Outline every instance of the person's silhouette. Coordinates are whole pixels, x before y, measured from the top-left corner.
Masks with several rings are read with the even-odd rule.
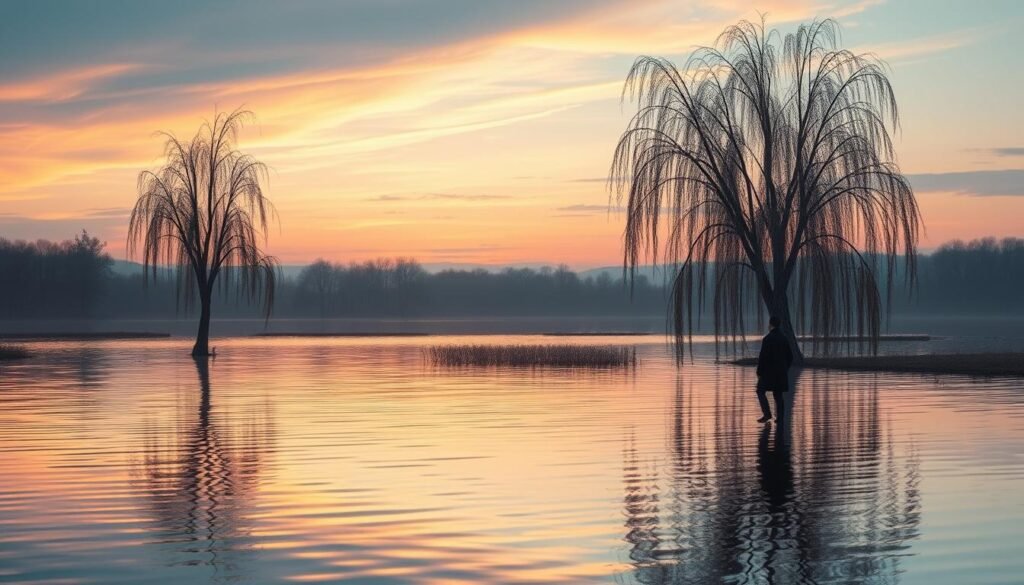
[[[765,393],[772,391],[776,406],[776,418],[780,421],[784,421],[784,397],[789,388],[788,372],[793,360],[792,350],[786,337],[779,329],[780,321],[778,317],[772,316],[769,321],[770,331],[763,339],[758,359],[757,370],[758,378],[756,392],[762,413],[762,417],[757,421],[763,423],[772,420],[772,414]]]

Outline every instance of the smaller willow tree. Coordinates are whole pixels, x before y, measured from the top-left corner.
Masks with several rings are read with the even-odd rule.
[[[638,102],[638,110],[618,143],[610,174],[610,187],[626,200],[625,267],[631,276],[647,256],[675,266],[672,294],[672,322],[679,350],[693,334],[696,319],[711,299],[716,343],[724,336],[734,346],[746,327],[744,317],[755,313],[762,319],[765,310],[777,316],[797,356],[801,356],[795,333],[804,331],[825,342],[844,333],[867,337],[876,350],[884,305],[891,300],[894,279],[901,270],[908,285],[913,283],[919,225],[918,208],[910,185],[897,166],[889,129],[898,127],[897,105],[883,64],[871,55],[856,54],[838,47],[838,25],[830,19],[803,25],[785,37],[759,23],[742,22],[725,30],[713,46],[697,49],[681,70],[665,59],[641,56],[631,68],[623,93]],[[883,304],[882,281],[887,292]]]
[[[263,304],[265,317],[269,318],[274,298],[276,261],[262,252],[260,246],[266,239],[268,220],[274,211],[261,186],[267,175],[264,165],[235,148],[238,130],[251,113],[242,109],[229,113],[219,113],[209,122],[205,122],[190,141],[184,142],[164,132],[166,164],[158,171],[142,171],[138,181],[138,199],[130,215],[128,234],[128,253],[133,256],[141,244],[144,278],[157,277],[159,266],[175,266],[179,302],[189,309],[198,296],[200,311],[198,331],[192,354],[196,358],[209,355],[209,336],[212,299],[217,285],[223,293],[233,288],[238,295]]]

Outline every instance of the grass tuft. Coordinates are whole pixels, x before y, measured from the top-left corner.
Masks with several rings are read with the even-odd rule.
[[[430,347],[426,351],[433,364],[444,366],[543,366],[597,368],[615,368],[636,366],[637,361],[635,348],[630,346],[562,345],[442,345]]]

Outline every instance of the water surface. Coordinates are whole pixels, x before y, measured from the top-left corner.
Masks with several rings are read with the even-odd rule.
[[[560,338],[556,342],[637,344],[641,366],[632,372],[529,369],[438,369],[423,361],[423,344],[467,341],[457,337],[374,339],[218,339],[218,358],[199,365],[188,357],[188,340],[30,344],[36,358],[0,366],[0,583],[270,583],[291,582],[418,583],[1019,583],[1024,567],[1020,544],[1024,529],[1024,403],[1019,380],[806,371],[799,378],[787,425],[758,426],[751,370],[714,363],[709,347],[699,346],[693,363],[677,371],[661,336],[616,339]],[[551,337],[470,337],[472,342],[552,342]]]

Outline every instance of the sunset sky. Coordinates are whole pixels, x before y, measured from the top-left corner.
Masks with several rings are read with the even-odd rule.
[[[874,52],[888,62],[903,117],[898,140],[899,162],[915,186],[925,222],[924,250],[955,238],[1024,236],[1024,69],[1018,61],[1024,50],[1024,3],[1013,0],[762,0],[412,0],[161,2],[0,2],[0,236],[10,239],[66,239],[84,228],[104,239],[112,256],[124,258],[128,210],[134,204],[138,171],[159,166],[162,147],[158,129],[189,136],[216,111],[250,108],[257,117],[241,136],[240,146],[272,167],[268,191],[281,220],[270,236],[268,251],[290,265],[323,257],[337,262],[400,255],[431,263],[566,263],[578,269],[621,262],[623,216],[610,207],[604,181],[615,144],[633,108],[619,102],[623,79],[636,56],[647,53],[682,61],[695,46],[712,42],[723,27],[761,12],[783,32],[811,18],[833,16],[842,24],[846,47]]]

